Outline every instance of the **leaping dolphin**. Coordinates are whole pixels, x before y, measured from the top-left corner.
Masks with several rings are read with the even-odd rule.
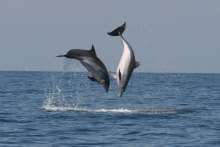
[[[120,36],[122,40],[124,48],[123,51],[122,55],[120,59],[120,61],[117,68],[116,74],[114,77],[116,78],[119,92],[118,95],[121,97],[123,93],[124,92],[125,92],[127,85],[132,74],[133,70],[139,66],[139,62],[136,61],[135,58],[134,52],[131,46],[126,39],[122,35],[126,27],[126,23],[124,23],[124,24],[120,26],[111,32],[108,33],[108,35],[113,36]]]
[[[102,61],[97,57],[93,44],[91,50],[76,49],[72,49],[68,51],[65,55],[59,55],[56,57],[64,57],[79,60],[84,67],[86,68],[89,73],[89,74],[88,78],[93,81],[96,81],[102,85],[106,91],[107,93],[108,91],[110,82],[109,77],[109,75],[106,67]]]

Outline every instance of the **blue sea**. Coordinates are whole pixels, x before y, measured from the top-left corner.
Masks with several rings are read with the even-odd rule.
[[[193,147],[220,147],[220,74],[206,74],[138,73],[133,74],[126,91],[122,97],[117,97],[117,89],[115,81],[111,80],[111,84],[109,93],[105,93],[103,87],[89,80],[86,72],[42,72],[2,71],[0,74],[0,147],[73,147],[90,146],[101,147],[105,146],[110,147]]]

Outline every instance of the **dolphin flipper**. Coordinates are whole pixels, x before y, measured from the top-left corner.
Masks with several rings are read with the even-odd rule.
[[[138,61],[136,61],[135,64],[134,68],[136,68],[140,66],[140,62]]]
[[[121,73],[119,68],[119,79],[121,82]]]
[[[96,81],[97,83],[97,81],[94,77],[90,76],[86,76],[92,81]]]

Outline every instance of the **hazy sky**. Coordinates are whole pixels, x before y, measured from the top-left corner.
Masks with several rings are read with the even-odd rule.
[[[88,49],[94,44],[98,55],[110,70],[115,71],[122,52],[122,44],[118,37],[110,37],[105,33],[110,31],[125,21],[127,22],[127,29],[124,35],[133,47],[136,57],[142,64],[137,71],[154,72],[220,72],[220,0],[119,0],[0,0],[0,70],[61,70],[66,61],[54,56],[64,53],[72,48],[81,48]]]

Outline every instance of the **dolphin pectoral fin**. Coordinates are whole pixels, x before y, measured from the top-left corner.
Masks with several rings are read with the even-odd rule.
[[[136,68],[140,66],[140,62],[138,61],[136,61],[135,64],[134,68],[135,67]]]
[[[90,76],[87,77],[92,81],[97,81],[94,77]]]
[[[121,82],[121,73],[119,69],[119,79]]]

